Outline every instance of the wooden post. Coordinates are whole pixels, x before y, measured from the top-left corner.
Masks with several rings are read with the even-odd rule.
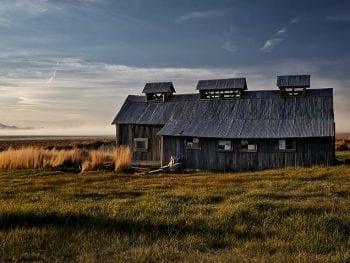
[[[119,139],[120,133],[120,128],[118,124],[116,124],[116,147],[119,147],[120,145],[120,137]]]

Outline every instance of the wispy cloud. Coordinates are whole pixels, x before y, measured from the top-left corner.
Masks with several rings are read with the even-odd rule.
[[[83,58],[76,57],[31,59],[24,62],[18,59],[6,60],[15,66],[6,69],[0,60],[0,122],[25,127],[31,126],[51,128],[60,127],[80,127],[103,126],[109,129],[111,121],[128,94],[140,95],[145,82],[160,81],[173,81],[176,89],[179,93],[194,93],[196,82],[200,79],[225,78],[232,77],[247,76],[249,89],[260,89],[275,88],[275,80],[273,76],[280,74],[294,74],[306,71],[314,76],[313,86],[318,87],[332,86],[336,87],[349,86],[338,80],[330,80],[323,77],[319,70],[324,65],[320,62],[314,63],[298,61],[287,61],[283,63],[274,63],[251,67],[231,67],[215,68],[197,67],[193,68],[179,67],[133,67],[125,65],[89,61]],[[60,73],[60,77],[55,79],[48,85],[43,77],[48,75],[53,71],[48,69],[54,69]],[[339,108],[337,115],[338,123],[345,118],[345,109]],[[349,128],[348,122],[344,121],[343,129]]]
[[[51,1],[45,0],[2,0],[0,7],[0,26],[7,26],[16,20],[30,17],[34,17],[43,15],[49,12],[56,11],[61,9],[57,4]]]
[[[273,38],[268,40],[264,43],[264,45],[259,49],[266,52],[268,52],[272,51],[273,48],[281,42],[284,40],[281,38]]]
[[[238,51],[238,47],[237,46],[233,41],[230,40],[224,41],[223,45],[222,46],[222,48],[223,48],[228,51],[232,53],[236,52]]]
[[[14,23],[20,20],[30,19],[38,17],[57,13],[63,11],[67,7],[71,7],[75,6],[77,7],[86,6],[103,1],[101,0],[75,0],[67,1],[45,0],[1,0],[0,9],[0,26],[9,26]]]
[[[224,14],[224,12],[219,10],[204,10],[200,11],[196,10],[198,11],[193,11],[179,17],[175,18],[175,22],[179,23],[184,22],[190,20],[202,19],[206,19],[220,16]]]
[[[51,84],[54,80],[56,76],[57,69],[56,69],[55,69],[52,74],[50,78],[48,79],[46,83],[49,84]],[[56,63],[56,68],[59,66],[59,62]]]
[[[277,34],[283,34],[287,32],[287,27],[285,27],[277,31]]]
[[[56,76],[56,71],[55,69],[51,76],[47,81],[46,83],[49,84],[51,84],[55,78]]]
[[[297,17],[293,19],[292,19],[289,24],[294,24],[299,22],[300,20],[301,19]]]
[[[221,46],[221,48],[222,48],[229,52],[234,53],[238,51],[238,47],[235,40],[236,26],[232,25],[231,25],[225,33],[224,36],[224,40]]]
[[[350,13],[346,14],[342,14],[334,15],[330,15],[326,16],[326,20],[330,21],[339,22],[349,22],[350,20]]]
[[[270,52],[279,44],[283,41],[287,33],[290,26],[299,22],[300,19],[298,18],[293,18],[288,24],[288,25],[280,29],[269,39],[268,39],[260,49],[261,51],[266,52]]]

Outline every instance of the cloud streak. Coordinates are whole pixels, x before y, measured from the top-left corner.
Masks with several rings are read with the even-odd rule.
[[[222,46],[222,48],[232,53],[234,53],[238,51],[238,47],[237,46],[233,41],[229,40],[226,41],[225,40]]]
[[[25,19],[31,17],[35,17],[43,15],[50,12],[61,10],[59,6],[51,1],[45,0],[2,0],[0,7],[0,26],[8,26],[14,21],[21,19]]]
[[[350,20],[350,14],[339,14],[337,15],[330,15],[326,16],[326,20],[330,21],[339,22],[349,22]]]
[[[56,76],[57,69],[56,69],[55,69],[52,74],[50,78],[48,79],[46,83],[49,84],[51,84],[54,80]],[[59,62],[56,63],[56,68],[59,66]]]
[[[51,84],[55,78],[56,76],[56,70],[54,70],[51,77],[48,79],[46,83],[49,84]]]
[[[196,10],[198,11],[193,11],[183,15],[176,18],[175,17],[175,22],[180,23],[185,22],[191,20],[206,19],[220,16],[224,14],[224,12],[219,10],[201,10],[203,11]]]
[[[281,43],[284,39],[285,38],[290,26],[299,22],[299,18],[293,18],[288,24],[288,25],[280,29],[269,39],[268,39],[260,49],[261,51],[266,52],[271,52],[275,47]]]
[[[264,43],[264,45],[259,49],[265,52],[271,52],[275,47],[276,46],[281,42],[284,40],[281,38],[273,38],[268,40]]]

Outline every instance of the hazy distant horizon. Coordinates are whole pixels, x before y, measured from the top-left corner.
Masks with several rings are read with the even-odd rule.
[[[28,136],[98,136],[115,137],[115,126],[111,124],[111,127],[104,126],[98,127],[93,129],[88,127],[74,128],[48,128],[30,129],[8,130],[0,130],[0,137],[4,136],[8,137],[15,136],[23,137]],[[350,130],[342,130],[336,129],[336,134],[345,133],[350,133]]]
[[[107,137],[115,136],[115,125],[110,127],[104,126],[93,128],[86,127],[74,128],[47,128],[29,129],[7,130],[0,130],[0,137],[3,136],[109,136]]]

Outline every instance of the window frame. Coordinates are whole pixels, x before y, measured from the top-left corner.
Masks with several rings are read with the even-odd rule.
[[[277,145],[279,153],[280,152],[295,152],[296,150],[296,140],[294,139],[279,139],[278,141],[278,145]],[[280,148],[280,145],[281,141],[285,141],[285,149]],[[292,148],[289,148],[286,146],[291,145],[292,145]]]
[[[241,140],[240,143],[240,152],[248,152],[253,153],[258,152],[258,142],[254,140]],[[249,145],[255,145],[254,149],[249,149]],[[244,145],[247,145],[247,148],[243,148]]]
[[[206,90],[200,91],[200,99],[207,100],[222,100],[233,99],[237,99],[241,97],[242,90],[238,89],[234,89],[230,90],[223,89],[221,90]]]
[[[133,141],[133,150],[136,152],[148,152],[149,147],[148,147],[149,145],[148,138],[134,138]],[[146,145],[145,146],[144,148],[138,148],[137,145],[138,142],[142,142]]]
[[[232,152],[233,150],[233,145],[232,140],[231,140],[219,139],[221,140],[217,140],[217,149],[216,147],[217,152]],[[229,142],[230,144],[230,149],[221,149],[219,148],[220,144],[220,142]]]
[[[185,138],[184,142],[185,144],[185,149],[190,150],[201,150],[201,139],[197,137],[188,137],[190,138]],[[193,144],[197,144],[198,145],[197,147],[193,147]],[[192,146],[189,146],[189,143],[192,143]],[[197,140],[198,140],[198,142],[194,142]]]
[[[164,93],[148,93],[147,95],[146,93],[147,102],[163,102],[165,101],[165,97]]]

